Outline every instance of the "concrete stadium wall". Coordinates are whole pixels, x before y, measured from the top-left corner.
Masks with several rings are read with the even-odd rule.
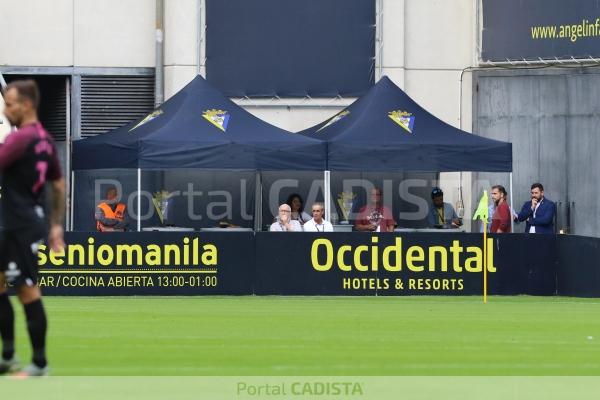
[[[459,126],[460,116],[460,79],[462,70],[472,65],[476,59],[475,45],[476,31],[475,21],[476,7],[473,1],[465,0],[444,1],[440,0],[384,0],[380,3],[382,35],[380,64],[376,65],[376,78],[387,75],[417,101],[439,118],[455,126]],[[190,50],[197,27],[191,17],[197,14],[197,0],[166,0],[165,5],[165,58],[166,78],[165,97],[170,97],[194,77],[196,65],[191,58],[197,55]],[[339,111],[355,99],[348,99],[337,106],[329,99],[313,102],[303,101],[301,106],[294,106],[298,102],[288,99],[253,101],[249,111],[271,123],[288,130],[297,131],[314,125]],[[200,72],[204,71],[204,60],[200,59]]]
[[[574,234],[594,236],[600,235],[597,222],[600,218],[597,196],[600,143],[598,136],[600,125],[600,104],[595,97],[600,89],[600,68],[583,69],[508,70],[480,71],[476,73],[474,83],[474,130],[489,138],[513,142],[514,207],[518,208],[530,198],[529,191],[531,183],[540,181],[544,186],[546,196],[557,203],[557,229],[567,229]],[[473,194],[481,191],[484,182],[504,184],[508,188],[508,177],[501,174],[477,174],[478,181],[474,183]]]
[[[0,27],[0,65],[11,66],[41,66],[116,67],[154,67],[154,28],[155,10],[154,3],[146,0],[105,0],[101,1],[87,0],[55,0],[47,2],[35,0],[21,0],[17,2],[11,1],[2,1],[0,7],[2,14],[2,23]]]
[[[73,38],[74,32],[74,17],[73,0],[58,0],[50,2],[40,2],[33,0],[25,0],[17,2],[2,1],[0,7],[2,15],[2,22],[0,26],[0,65],[51,66],[69,66],[74,64]]]
[[[13,39],[0,41],[0,65],[11,66],[140,67],[154,67],[155,2],[146,0],[105,0],[100,2],[91,0],[58,0],[50,2],[25,0],[17,2],[2,1],[3,22],[0,26],[0,37]],[[377,45],[376,78],[387,75],[417,101],[439,118],[455,126],[460,126],[460,79],[462,69],[475,64],[477,29],[476,25],[477,3],[470,0],[373,0],[380,14],[381,40]],[[200,0],[164,0],[164,36],[165,98],[169,98],[195,76],[198,71],[205,73],[203,54],[204,44],[200,39],[199,31],[206,23]],[[300,105],[288,99],[276,101],[254,102],[247,109],[264,120],[288,130],[297,131],[313,125],[335,114],[353,100],[334,101],[326,99]],[[457,176],[442,174],[443,181],[453,181],[444,187],[452,202],[457,191]],[[466,103],[470,102],[470,96],[462,96]]]
[[[107,0],[100,2],[89,0],[58,0],[50,2],[24,0],[18,2],[2,1],[3,22],[0,26],[0,37],[13,39],[0,41],[0,65],[40,67],[51,66],[100,67],[154,67],[155,11],[154,1],[140,0]],[[440,0],[375,0],[381,14],[382,35],[380,64],[376,68],[377,77],[387,75],[432,113],[447,122],[459,126],[459,107],[460,73],[464,68],[473,65],[476,55],[474,42],[476,37],[475,4],[469,0],[444,1]],[[198,70],[204,73],[203,43],[199,43],[198,28],[206,23],[197,0],[165,0],[164,21],[165,33],[164,37],[165,97],[168,98],[191,80]],[[338,107],[332,106],[323,107],[323,102],[315,103],[314,107],[287,107],[288,101],[284,99],[279,102],[270,102],[270,107],[263,109],[251,107],[250,111],[283,128],[294,131],[301,130],[334,114],[352,101],[341,102]]]

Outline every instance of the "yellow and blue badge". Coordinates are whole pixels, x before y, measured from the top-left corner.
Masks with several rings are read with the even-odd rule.
[[[230,117],[227,111],[215,109],[210,109],[204,111],[202,115],[206,120],[216,127],[224,132],[226,131]]]
[[[128,131],[130,132],[139,127],[155,119],[162,114],[164,112],[160,109],[158,109],[149,114],[137,124]]]
[[[412,134],[415,118],[411,113],[405,111],[399,110],[394,111],[390,111],[387,116],[393,121],[399,125],[408,132]]]
[[[327,123],[317,130],[316,132],[318,132],[327,127],[337,122],[345,117],[350,114],[350,110],[343,110],[330,119]]]

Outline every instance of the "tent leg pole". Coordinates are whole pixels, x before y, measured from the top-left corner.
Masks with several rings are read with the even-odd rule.
[[[140,232],[141,230],[141,170],[139,167],[137,170],[137,231]]]
[[[257,171],[255,177],[255,206],[254,229],[256,231],[262,231],[262,186],[261,175],[259,171]]]
[[[69,210],[68,209],[70,217],[69,220],[69,225],[68,227],[69,231],[73,231],[74,221],[73,223],[74,211],[74,193],[75,175],[74,171],[71,171],[70,193]]]
[[[325,218],[327,221],[331,222],[331,192],[330,171],[325,170],[327,171],[324,171],[324,192],[325,214]]]
[[[513,195],[513,175],[511,171],[509,174],[509,189],[510,203],[508,204],[514,204]],[[511,231],[511,233],[514,233],[514,219],[512,210],[513,208],[509,206],[510,210]]]

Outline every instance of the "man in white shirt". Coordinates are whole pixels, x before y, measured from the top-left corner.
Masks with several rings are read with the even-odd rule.
[[[301,232],[303,231],[302,227],[298,221],[291,219],[291,207],[285,203],[280,205],[277,220],[271,225],[269,230],[272,232],[283,231],[294,231]]]
[[[313,218],[308,221],[304,224],[304,232],[333,232],[333,227],[331,223],[323,219],[324,207],[322,203],[314,203],[311,209]]]

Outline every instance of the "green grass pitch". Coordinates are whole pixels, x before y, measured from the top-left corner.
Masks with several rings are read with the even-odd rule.
[[[53,375],[96,375],[129,376],[154,375],[487,375],[600,375],[600,301],[596,299],[529,297],[494,297],[485,305],[480,297],[133,297],[45,297],[45,303],[49,318],[48,352]],[[17,307],[17,348],[21,359],[29,360],[30,354],[21,308]]]

